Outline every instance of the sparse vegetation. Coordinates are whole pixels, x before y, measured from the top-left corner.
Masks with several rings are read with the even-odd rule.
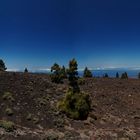
[[[1,58],[0,60],[0,71],[5,71],[7,69],[3,60]]]
[[[13,132],[15,129],[15,124],[13,122],[4,120],[0,120],[0,127],[4,128],[7,132]]]
[[[84,72],[83,77],[88,78],[89,78],[93,77],[92,72],[86,67],[84,70]]]
[[[39,122],[39,118],[35,116],[30,113],[29,112],[26,118],[26,120],[31,121],[35,124],[38,124]]]
[[[47,105],[49,98],[47,96],[43,96],[43,97],[37,99],[37,103],[38,102],[40,106],[44,106]]]
[[[8,92],[6,92],[4,93],[2,98],[4,99],[2,100],[7,100],[12,102],[16,101],[15,100],[12,95],[12,93]]]
[[[6,108],[6,110],[5,111],[8,116],[12,116],[14,114],[12,109],[10,108]]]
[[[39,140],[48,139],[52,140],[63,139],[76,139],[83,140],[92,138],[90,134],[93,132],[93,128],[96,124],[96,129],[94,134],[95,138],[105,139],[103,137],[112,138],[120,134],[125,134],[124,136],[137,138],[139,135],[138,127],[139,123],[139,115],[136,108],[139,108],[139,80],[131,78],[127,80],[122,80],[114,78],[105,78],[107,79],[99,78],[84,78],[78,77],[78,74],[72,76],[76,76],[75,82],[79,88],[77,91],[76,88],[71,86],[68,73],[68,79],[64,79],[63,84],[55,84],[51,82],[49,75],[45,74],[34,74],[30,73],[26,75],[26,74],[18,72],[0,72],[0,99],[1,103],[0,108],[1,112],[0,114],[0,118],[4,120],[14,121],[14,123],[8,124],[10,123],[0,121],[0,139],[20,139],[35,139]],[[125,129],[120,129],[112,133],[112,127],[115,131],[120,125]],[[131,122],[132,118],[134,123],[132,124],[136,127],[131,128]],[[105,126],[109,133],[106,133],[104,129],[100,129]],[[12,111],[13,116],[7,116],[11,114]],[[99,136],[100,132],[104,135]],[[69,72],[69,66],[67,71],[65,72]],[[128,132],[128,129],[133,130]],[[124,123],[120,123],[123,121],[124,119]],[[14,131],[16,127],[17,131]],[[130,133],[133,131],[135,133]],[[119,114],[123,113],[123,115]]]

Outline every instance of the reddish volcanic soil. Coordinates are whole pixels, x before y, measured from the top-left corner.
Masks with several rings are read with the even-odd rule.
[[[2,127],[0,127],[0,140],[140,140],[140,80],[136,79],[132,79],[124,80],[120,79],[102,78],[96,78],[86,79],[84,84],[80,86],[81,90],[90,94],[92,103],[91,111],[87,119],[82,121],[74,120],[68,118],[57,110],[57,102],[62,99],[65,94],[68,87],[66,79],[63,84],[55,84],[51,82],[49,75],[41,74],[34,74],[14,73],[6,72],[4,73],[0,73],[0,120],[10,121],[14,123],[15,128],[13,132],[8,132]],[[13,111],[10,115],[7,112],[7,108]],[[6,98],[4,97],[7,92],[10,97]]]

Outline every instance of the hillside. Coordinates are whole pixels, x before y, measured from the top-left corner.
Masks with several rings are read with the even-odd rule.
[[[73,120],[68,118],[57,110],[57,103],[65,94],[67,90],[68,86],[68,82],[66,79],[63,84],[56,84],[52,83],[49,76],[45,74],[31,74],[4,72],[6,73],[0,73],[0,137],[1,140],[58,140],[56,139],[65,140],[130,140],[140,140],[140,80],[136,79],[132,79],[124,80],[120,79],[102,78],[96,78],[86,79],[84,84],[80,86],[81,90],[90,94],[92,103],[91,111],[87,120]],[[5,119],[6,122],[10,121],[14,123],[12,127],[13,132],[8,132],[4,129],[4,125],[1,124]]]

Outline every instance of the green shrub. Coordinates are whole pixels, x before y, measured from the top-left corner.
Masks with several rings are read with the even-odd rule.
[[[4,128],[7,132],[11,132],[15,130],[15,124],[13,122],[9,121],[1,120],[0,123],[0,127]]]
[[[8,116],[12,116],[13,114],[13,113],[12,109],[9,108],[8,107],[5,111]]]
[[[68,91],[64,99],[58,103],[58,107],[60,110],[61,111],[66,113],[68,117],[72,118],[73,119],[78,119],[83,120],[81,119],[86,119],[89,113],[90,109],[90,102],[89,95],[84,93],[78,92],[80,93],[73,93],[72,91]]]
[[[8,100],[14,102],[15,100],[10,92],[5,92],[2,98],[4,99],[2,100]]]

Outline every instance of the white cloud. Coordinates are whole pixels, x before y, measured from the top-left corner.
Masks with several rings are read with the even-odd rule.
[[[19,69],[15,69],[17,68],[13,69],[15,68],[11,69],[7,69],[6,71],[13,72],[17,72],[21,70]]]

